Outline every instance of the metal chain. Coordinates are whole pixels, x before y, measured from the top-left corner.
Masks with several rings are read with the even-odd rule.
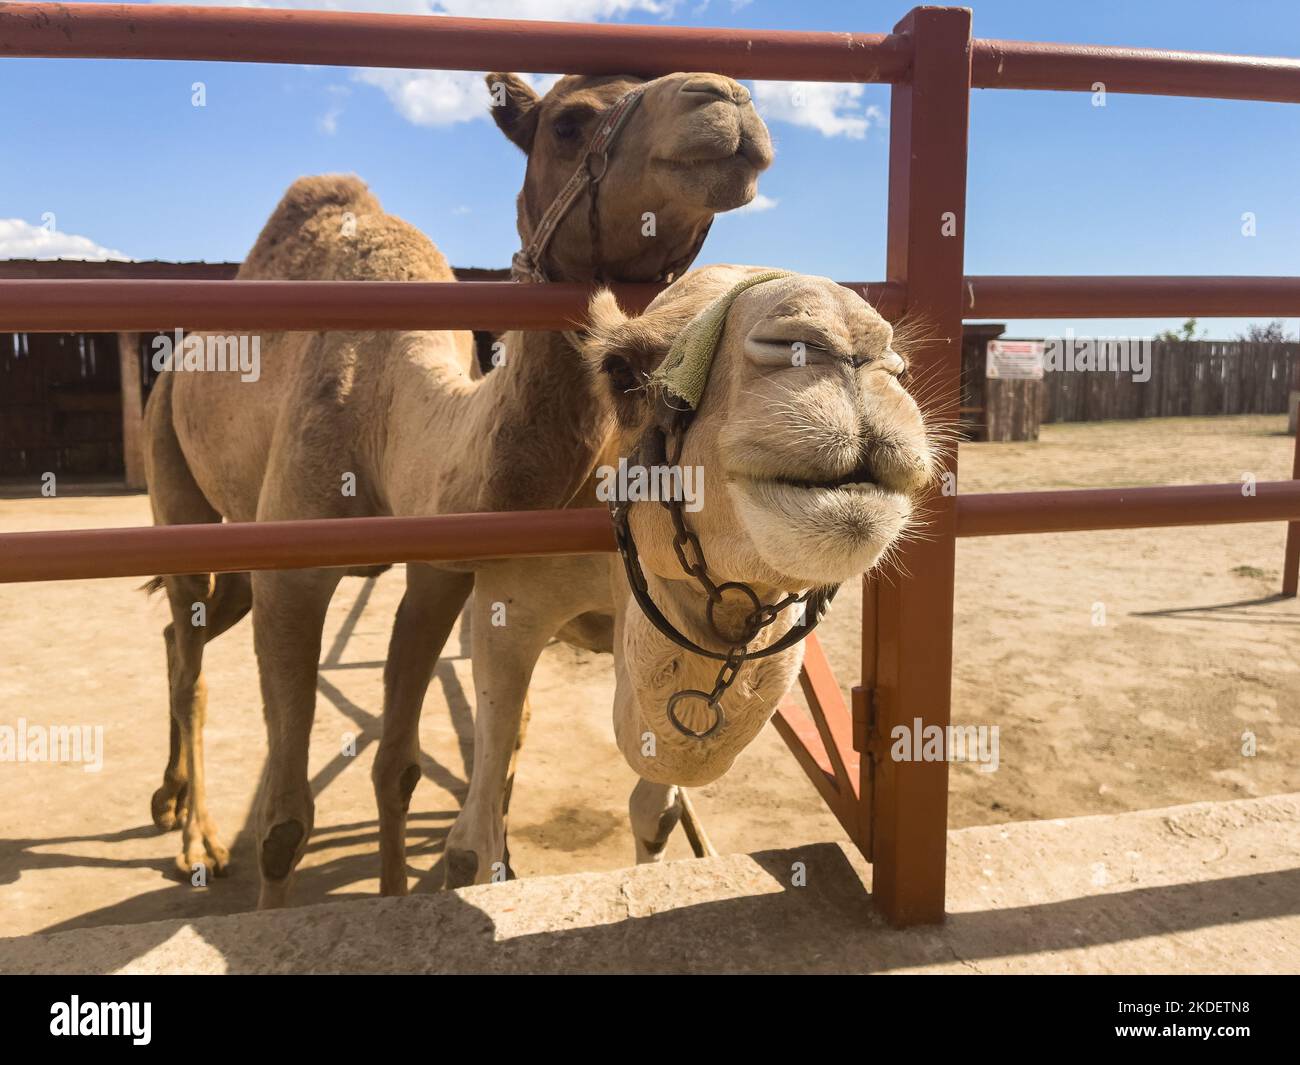
[[[675,498],[660,501],[668,510],[675,529],[673,548],[682,569],[700,585],[707,596],[706,617],[713,633],[728,650],[710,693],[690,688],[676,693],[669,699],[668,716],[671,724],[681,732],[700,740],[716,732],[724,723],[720,700],[735,682],[748,656],[748,646],[766,628],[773,624],[785,609],[810,598],[811,590],[800,595],[790,594],[776,604],[763,604],[750,585],[740,582],[716,583],[709,574],[703,549],[696,535],[686,524],[683,501]],[[724,590],[736,589],[747,595],[755,607],[744,617],[739,640],[723,632],[714,615],[714,607],[723,601]],[[703,699],[715,716],[709,728],[702,732],[692,730],[682,722],[675,712],[676,703],[687,697]],[[684,441],[682,435],[676,434],[669,468],[679,468]]]

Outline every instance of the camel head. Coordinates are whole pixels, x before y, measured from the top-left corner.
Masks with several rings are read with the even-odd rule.
[[[681,439],[682,486],[693,485],[697,499],[683,510],[714,582],[744,582],[768,605],[811,587],[836,585],[871,569],[903,538],[940,463],[934,433],[910,391],[906,360],[895,350],[892,327],[858,296],[825,278],[785,274],[737,291],[738,284],[769,273],[758,268],[719,266],[693,271],[660,295],[640,318],[626,317],[608,292],[593,299],[585,357],[605,382],[613,407],[620,456],[645,454],[655,426],[669,426],[668,440]],[[801,657],[800,646],[748,663],[722,701],[727,725],[703,741],[680,733],[667,719],[666,704],[683,687],[711,691],[719,664],[673,645],[630,603],[622,625],[616,733],[625,757],[642,776],[666,784],[699,784],[718,777],[772,713],[792,682]],[[703,590],[681,565],[673,548],[674,527],[668,509],[654,501],[631,506],[629,525],[652,596],[670,620],[704,647],[727,650],[705,619]],[[683,349],[683,365],[692,365],[700,344],[673,345],[679,337],[701,336],[713,322],[712,366],[662,375]],[[728,594],[715,614],[736,633],[753,604],[743,594]],[[759,639],[766,644],[779,637],[795,620],[788,612]],[[673,392],[691,379],[703,388],[690,415],[690,389]],[[700,707],[692,732],[707,726],[711,714]],[[647,733],[655,733],[654,755],[645,755]]]
[[[525,244],[578,167],[603,120],[628,91],[640,87],[642,95],[618,133],[599,181],[585,190],[562,219],[542,259],[550,280],[588,280],[596,276],[627,282],[656,280],[699,245],[715,213],[741,207],[756,196],[758,175],[772,163],[772,142],[744,87],[727,76],[678,72],[649,81],[631,76],[566,76],[541,98],[516,74],[494,73],[487,76],[494,118],[500,130],[529,156],[525,179],[518,201],[518,228]]]

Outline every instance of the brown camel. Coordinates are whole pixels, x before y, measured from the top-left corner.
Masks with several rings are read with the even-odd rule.
[[[550,331],[507,335],[504,364],[485,378],[470,380],[471,334],[428,331],[261,335],[261,377],[251,382],[234,373],[163,373],[146,411],[146,474],[158,524],[514,510],[564,505],[580,490],[606,439],[607,413],[570,338]],[[529,157],[517,213],[520,232],[535,261],[522,266],[555,280],[651,281],[673,274],[695,254],[715,212],[739,207],[754,197],[758,173],[771,164],[771,142],[742,85],[709,74],[675,74],[648,81],[627,77],[567,77],[541,99],[513,74],[489,74],[496,123]],[[165,629],[172,727],[171,758],[152,808],[160,827],[185,826],[179,865],[188,875],[200,863],[221,873],[229,859],[205,803],[202,743],[206,696],[201,670],[203,647],[251,609],[270,747],[262,793],[258,844],[263,906],[279,904],[312,827],[314,810],[306,763],[324,613],[343,570],[309,570],[164,578],[174,621]],[[414,228],[388,215],[356,178],[302,178],[289,189],[240,270],[241,279],[454,280],[442,254]],[[400,849],[409,797],[418,780],[418,715],[438,654],[474,582],[473,567],[410,565],[385,668],[384,733],[374,768],[382,845]],[[622,116],[615,147],[566,214],[547,215],[613,114]],[[195,626],[195,604],[203,604],[206,625]],[[385,891],[406,890],[392,881],[385,867]]]

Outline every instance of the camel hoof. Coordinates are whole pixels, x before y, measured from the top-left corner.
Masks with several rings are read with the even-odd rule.
[[[172,787],[165,784],[155,791],[151,799],[151,817],[156,826],[163,831],[172,831],[182,826],[185,822],[188,813],[186,804],[187,792],[186,786]]]
[[[215,841],[206,841],[205,845],[210,860],[209,867],[214,876],[223,877],[229,873],[230,858],[228,849]]]
[[[289,879],[287,876],[284,880],[272,881],[263,880],[260,891],[257,906],[258,911],[282,908],[288,906],[289,890]]]
[[[636,864],[651,864],[660,862],[664,856],[667,841],[647,841],[635,839],[635,858]]]
[[[261,850],[261,867],[265,879],[271,881],[284,881],[293,869],[299,845],[306,835],[306,827],[295,819],[274,825],[268,832],[262,843]]]
[[[450,889],[471,886],[476,882],[478,870],[478,856],[473,851],[463,850],[448,850],[446,854],[446,871],[445,888]]]
[[[204,868],[207,874],[216,877],[223,877],[228,874],[230,861],[228,850],[214,839],[204,839],[201,844],[193,845],[176,857],[175,865],[185,879],[191,879],[200,866]]]

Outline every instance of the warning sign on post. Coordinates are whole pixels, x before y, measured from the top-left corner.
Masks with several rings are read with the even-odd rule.
[[[1028,379],[1041,380],[1044,375],[1044,345],[1042,341],[991,340],[987,343],[986,364],[986,377],[993,379]]]

